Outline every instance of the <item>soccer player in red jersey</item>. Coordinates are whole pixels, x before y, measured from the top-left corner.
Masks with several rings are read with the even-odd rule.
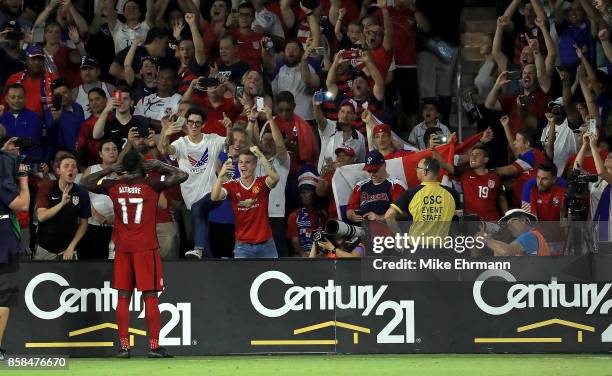
[[[133,148],[125,154],[121,164],[117,164],[83,178],[82,185],[91,192],[110,196],[114,210],[114,239],[116,246],[114,265],[113,287],[119,291],[116,315],[121,349],[116,357],[130,358],[130,349],[128,337],[129,321],[129,307],[132,291],[135,287],[142,292],[145,305],[150,348],[149,357],[154,358],[172,357],[159,345],[160,317],[157,293],[163,289],[162,268],[158,248],[155,219],[160,192],[184,182],[188,177],[186,172],[156,160],[143,161],[142,156]],[[150,178],[145,175],[149,169],[159,173],[163,178]],[[122,176],[117,180],[102,178],[114,172]]]
[[[478,215],[480,220],[497,222],[500,217],[500,212],[504,213],[508,210],[508,206],[505,196],[501,190],[502,186],[500,177],[493,170],[489,170],[486,166],[489,160],[489,151],[484,145],[477,145],[470,151],[468,168],[455,168],[453,174],[458,177],[462,187],[464,212]]]
[[[224,182],[228,176],[233,176],[233,163],[229,160],[224,163],[212,188],[211,201],[221,201],[227,197],[230,201],[236,220],[236,239],[234,253],[236,258],[277,258],[278,254],[274,242],[268,216],[268,203],[270,190],[274,188],[279,180],[279,175],[271,166],[269,162],[256,145],[241,151],[238,158],[238,168],[240,172],[240,178]],[[258,162],[263,164],[265,175],[256,178],[255,171]]]

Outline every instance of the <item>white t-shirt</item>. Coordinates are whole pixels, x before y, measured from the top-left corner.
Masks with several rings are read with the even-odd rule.
[[[554,163],[557,167],[558,171],[558,176],[561,176],[565,168],[566,162],[570,157],[578,152],[578,150],[575,135],[568,125],[567,118],[563,123],[555,126],[555,134],[556,132],[554,147]],[[547,124],[542,133],[541,140],[542,145],[545,149],[548,138],[549,125]]]
[[[269,195],[268,216],[271,217],[285,217],[285,189],[290,167],[290,156],[288,155],[285,162],[283,164],[275,154],[269,161],[271,165],[279,175],[280,178],[276,186],[270,191]],[[256,176],[265,176],[266,174],[262,163],[258,163],[256,170]]]
[[[361,133],[354,130],[353,133],[357,138],[352,137],[345,141],[344,140],[343,132],[336,129],[336,122],[328,119],[324,130],[319,129],[319,132],[321,140],[321,151],[318,163],[318,171],[320,171],[325,162],[325,158],[330,158],[335,161],[336,157],[335,151],[339,146],[344,145],[351,147],[356,152],[356,163],[361,163],[365,161],[366,150],[365,147],[365,139]]]
[[[283,64],[278,71],[272,82],[272,90],[275,97],[279,92],[288,91],[292,93],[295,99],[296,106],[294,112],[304,120],[312,120],[314,117],[312,107],[312,97],[313,93],[308,90],[302,79],[299,66],[299,64],[294,67],[289,67]],[[316,73],[313,67],[309,65],[309,69],[312,74]]]
[[[140,99],[136,105],[134,115],[137,116],[142,116],[151,119],[161,121],[162,117],[176,113],[178,111],[179,103],[181,99],[181,95],[177,94],[165,98],[159,97],[157,93],[155,93]]]
[[[146,21],[141,22],[133,29],[129,27],[124,23],[118,20],[117,19],[115,27],[110,31],[114,42],[115,54],[119,53],[122,50],[130,46],[134,40],[138,37],[145,38],[150,28]]]
[[[212,190],[212,187],[216,178],[215,164],[219,154],[223,149],[226,138],[215,134],[203,134],[202,140],[198,143],[191,142],[187,136],[182,137],[173,142],[172,145],[176,150],[176,154],[171,158],[178,160],[179,168],[189,174],[188,178],[185,182],[181,184],[181,190],[184,201],[188,209],[197,201]]]

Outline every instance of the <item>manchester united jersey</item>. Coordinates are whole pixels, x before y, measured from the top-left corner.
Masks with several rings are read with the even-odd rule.
[[[477,214],[482,221],[497,221],[500,217],[496,204],[498,195],[500,194],[501,184],[501,179],[496,173],[489,171],[483,175],[478,175],[471,167],[460,176],[460,180],[463,192],[464,212],[472,214]]]
[[[236,240],[239,242],[256,244],[264,242],[268,240],[272,237],[272,232],[269,224],[268,213],[268,204],[270,188],[266,185],[265,181],[267,176],[260,176],[254,180],[252,184],[248,187],[244,186],[239,179],[233,179],[223,184],[223,189],[226,193],[231,203],[233,213],[236,219]]]
[[[114,213],[114,228],[113,239],[116,245],[117,252],[133,253],[153,250],[159,248],[156,232],[156,216],[159,194],[150,184],[150,178],[139,178],[135,179],[123,179],[117,180],[105,179],[101,183],[106,190],[113,203]]]

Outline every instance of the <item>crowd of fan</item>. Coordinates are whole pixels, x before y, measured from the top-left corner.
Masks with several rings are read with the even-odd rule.
[[[399,200],[407,188],[404,177],[388,175],[385,161],[429,149],[444,171],[445,181],[462,194],[462,211],[496,222],[508,209],[521,208],[536,215],[540,221],[559,221],[563,213],[567,176],[576,168],[602,177],[591,189],[591,219],[607,221],[610,210],[608,182],[612,182],[612,157],[608,157],[609,78],[607,73],[612,57],[609,27],[612,23],[612,4],[607,0],[502,0],[495,34],[483,37],[481,52],[485,57],[467,97],[475,102],[479,143],[465,154],[445,161],[436,150],[456,139],[451,132],[457,124],[450,118],[454,80],[460,45],[460,17],[465,1],[429,0],[301,0],[157,0],[35,1],[2,0],[0,19],[0,83],[2,90],[0,120],[4,151],[25,156],[30,170],[29,186],[33,198],[30,210],[18,212],[23,248],[37,260],[69,259],[112,258],[113,209],[109,197],[86,192],[78,183],[80,178],[117,163],[127,151],[135,149],[145,156],[174,164],[190,175],[180,188],[163,192],[157,214],[157,233],[162,259],[233,257],[235,234],[257,233],[259,228],[237,229],[233,208],[214,186],[218,178],[239,178],[245,167],[237,163],[244,150],[256,144],[279,178],[270,192],[267,215],[278,256],[359,256],[364,252],[362,243],[339,251],[343,244],[323,241],[324,252],[313,251],[312,233],[324,227],[326,220],[341,218],[358,225],[366,221],[383,222],[391,204]],[[363,162],[370,178],[356,185],[344,213],[338,213],[331,180],[338,167]],[[255,169],[256,176],[270,175],[261,162]],[[432,180],[427,162],[419,180]],[[264,243],[266,235],[254,234],[250,243]],[[245,199],[238,204],[247,212],[254,203]]]

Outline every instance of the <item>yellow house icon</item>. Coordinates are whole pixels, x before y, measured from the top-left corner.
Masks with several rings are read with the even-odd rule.
[[[559,325],[576,329],[578,329],[577,334],[577,341],[582,344],[583,340],[583,331],[596,332],[594,327],[557,318],[551,319],[526,325],[517,327],[517,333],[521,333],[536,329],[553,325]],[[507,337],[505,338],[474,338],[474,343],[562,343],[562,337]]]
[[[353,344],[359,344],[359,333],[363,333],[370,334],[371,330],[368,328],[338,321],[329,321],[295,329],[292,334],[297,335],[333,326],[351,330],[353,331]],[[336,345],[339,341],[336,339],[306,340],[294,340],[251,340],[251,346],[267,346],[290,345]]]
[[[114,347],[114,343],[101,341],[102,342],[29,342],[25,344],[25,348],[65,348],[69,347],[73,348],[84,347]],[[75,337],[84,334],[106,329],[111,329],[118,330],[117,324],[107,322],[104,323],[84,328],[68,332],[68,337]],[[146,336],[146,331],[133,328],[129,328],[128,331],[130,333],[130,346],[134,346],[134,334],[142,336]]]

